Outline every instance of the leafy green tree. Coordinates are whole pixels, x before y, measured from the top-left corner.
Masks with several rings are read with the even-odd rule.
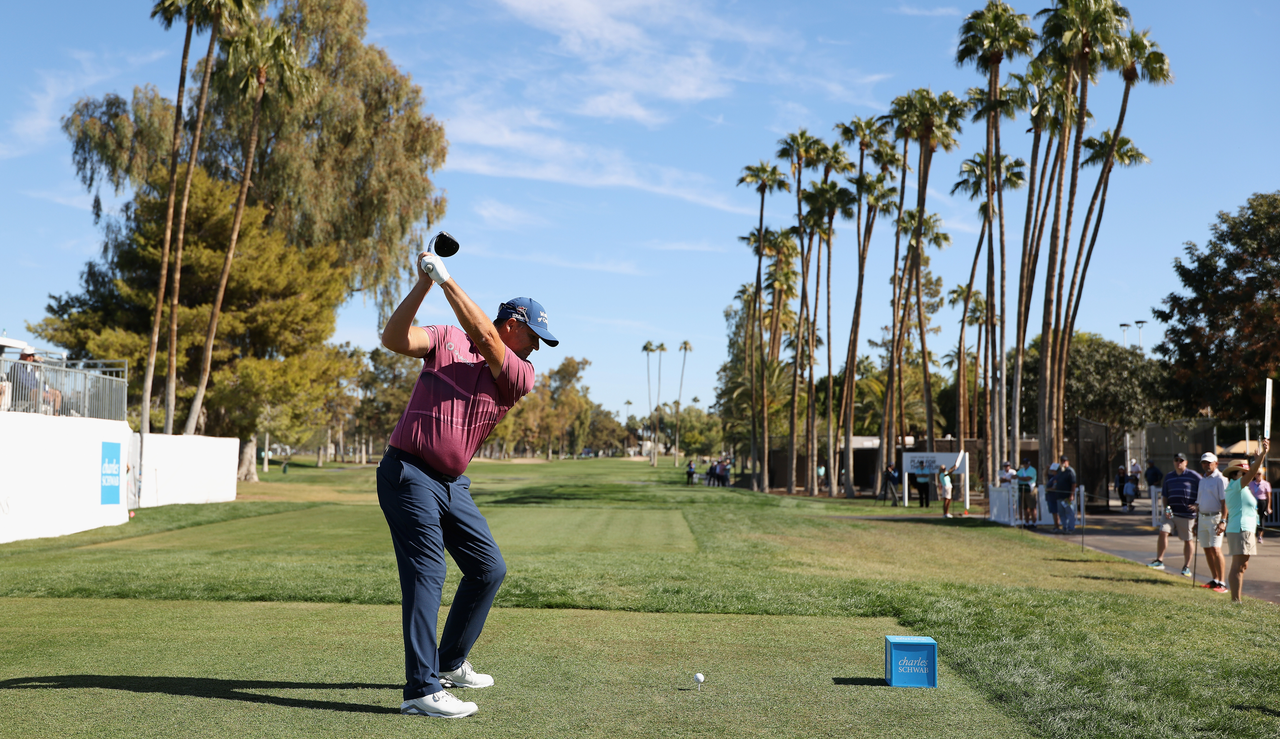
[[[257,23],[246,23],[226,46],[223,71],[217,79],[224,85],[236,88],[247,98],[252,98],[254,108],[229,242],[217,291],[214,297],[203,351],[200,376],[184,433],[193,434],[202,404],[211,368],[212,354],[222,302],[235,253],[256,155],[261,107],[269,79],[274,83],[276,94],[288,101],[311,88],[310,81],[303,71],[289,38],[274,22],[267,20]]]
[[[294,102],[268,95],[261,106],[261,138],[272,143],[259,149],[250,201],[268,206],[270,226],[285,233],[289,242],[299,248],[335,245],[348,268],[348,292],[366,294],[385,314],[402,298],[402,280],[413,275],[412,257],[421,245],[421,233],[444,217],[447,201],[430,179],[444,164],[448,148],[443,125],[424,111],[425,99],[421,88],[395,65],[383,49],[366,42],[367,10],[364,0],[282,0],[276,20],[292,42],[316,90]],[[202,163],[219,179],[236,180],[242,167],[252,113],[237,90],[216,90],[210,109],[215,121]]]
[[[255,205],[247,210],[238,247],[239,256],[229,277],[213,360],[212,383],[197,429],[209,434],[237,437],[252,469],[259,417],[271,407],[288,416],[281,424],[294,428],[320,422],[326,403],[359,373],[349,350],[324,344],[333,331],[337,309],[344,297],[345,277],[336,248],[316,249],[303,253],[289,247],[281,233],[263,227],[264,210]],[[165,210],[163,168],[155,168],[156,179],[125,207],[122,220],[109,226],[101,260],[87,264],[78,292],[52,298],[47,318],[29,328],[39,337],[67,348],[73,358],[120,357],[130,361],[130,400],[140,399],[142,368],[146,360],[162,245]],[[184,343],[178,346],[182,401],[191,398],[199,369],[189,358],[199,339],[198,327],[209,313],[231,227],[235,191],[229,184],[212,181],[198,168],[189,193],[188,288],[177,311]],[[139,427],[142,418],[130,419]]]
[[[359,377],[359,388],[362,398],[356,412],[356,420],[362,430],[373,439],[388,439],[408,404],[417,376],[421,369],[421,361],[376,347],[369,353],[366,364]]]
[[[1156,351],[1169,366],[1171,383],[1168,394],[1185,416],[1206,412],[1215,417],[1239,422],[1257,419],[1264,400],[1264,379],[1277,376],[1280,363],[1274,348],[1280,343],[1280,192],[1254,194],[1235,214],[1220,211],[1204,248],[1188,241],[1184,258],[1174,259],[1174,271],[1183,286],[1163,299],[1163,307],[1153,311],[1156,318],[1170,327]]]
[[[1177,408],[1167,398],[1168,370],[1159,361],[1148,358],[1137,348],[1121,346],[1096,334],[1081,332],[1073,339],[1066,385],[1066,416],[1071,423],[1078,417],[1107,424],[1114,436],[1141,428],[1148,422],[1169,423],[1177,417]],[[1038,389],[1039,362],[1028,364],[1023,391],[1025,396],[1035,401]],[[1035,337],[1027,349],[1028,355],[1037,359],[1042,348],[1040,337]],[[1024,409],[1029,417],[1036,406],[1029,404]]]

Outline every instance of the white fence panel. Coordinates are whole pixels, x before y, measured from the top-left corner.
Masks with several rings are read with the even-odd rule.
[[[134,466],[129,461],[131,431],[126,422],[99,419],[60,417],[31,413],[0,413],[0,543],[33,538],[58,536],[128,521],[128,496],[133,487]]]
[[[148,434],[142,442],[142,482],[139,499],[139,508],[185,503],[234,502],[236,495],[236,473],[238,464],[239,442],[233,438],[153,434]]]

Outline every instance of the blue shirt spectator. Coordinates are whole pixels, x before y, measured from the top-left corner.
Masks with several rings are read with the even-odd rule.
[[[1199,483],[1202,478],[1200,474],[1190,469],[1185,469],[1181,472],[1175,471],[1163,477],[1162,496],[1166,506],[1172,509],[1174,517],[1191,519],[1195,518],[1195,514],[1189,507],[1195,503],[1198,492]]]

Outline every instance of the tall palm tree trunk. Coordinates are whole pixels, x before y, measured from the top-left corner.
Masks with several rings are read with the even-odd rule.
[[[834,383],[832,371],[831,303],[832,246],[833,218],[829,224],[827,243],[826,320],[827,380],[827,407],[826,411],[827,423],[827,488],[830,495],[834,496],[837,490],[835,482],[839,466],[839,462],[836,453],[834,419]]]
[[[1056,177],[1054,181],[1053,217],[1050,231],[1045,293],[1043,302],[1041,344],[1041,370],[1039,378],[1038,415],[1038,429],[1041,459],[1056,457],[1056,424],[1053,414],[1054,405],[1050,397],[1053,386],[1053,356],[1055,348],[1053,315],[1056,298],[1061,296],[1055,287],[1062,236],[1060,228],[1064,194],[1065,146],[1069,137],[1067,119],[1070,109],[1073,89],[1070,72],[1064,86],[1066,93],[1062,120],[1060,124],[1060,140],[1057,152]]]
[[[1034,126],[1033,144],[1029,174],[1026,211],[1024,222],[1016,311],[1015,346],[1014,369],[1012,387],[1011,428],[1011,462],[1021,460],[1021,407],[1022,401],[1021,384],[1023,371],[1025,335],[1027,327],[1026,310],[1030,303],[1030,266],[1029,261],[1034,212],[1037,195],[1036,178],[1042,133],[1040,126]]]
[[[214,59],[216,44],[220,34],[222,17],[220,13],[215,16],[212,26],[209,44],[197,106],[197,117],[190,150],[179,213],[170,298],[170,320],[168,336],[168,373],[166,379],[166,405],[164,434],[172,434],[176,409],[177,355],[179,350],[177,333],[180,284],[186,217],[192,180],[198,157]]]
[[[212,356],[221,306],[232,265],[246,203],[247,195],[253,171],[253,163],[256,152],[261,105],[266,80],[264,72],[260,71],[258,77],[258,89],[255,97],[254,108],[241,185],[238,194],[230,242],[225,258],[214,300],[202,355],[202,365],[197,389],[184,430],[185,435],[194,435],[211,370]],[[342,431],[340,427],[340,444],[342,440]]]
[[[963,450],[964,440],[971,432],[968,422],[968,394],[966,332],[978,264],[982,253],[983,240],[987,232],[987,224],[984,218],[976,248],[970,275],[962,303],[959,343],[957,358],[957,435],[961,449]]]
[[[926,422],[926,451],[932,453],[934,449],[934,424],[926,324],[922,293],[921,256],[923,249],[923,229],[928,181],[932,152],[929,139],[922,136],[920,142],[921,148],[918,193],[918,209],[912,269],[915,273],[917,322],[921,348],[921,361]]]
[[[189,53],[195,23],[194,16],[189,16],[187,20],[174,115],[174,122],[169,161],[169,177],[167,189],[166,218],[160,265],[160,270],[146,365],[143,378],[140,432],[144,436],[150,433],[151,413],[151,401],[161,325],[163,318],[167,284],[177,179],[177,168],[181,145],[182,112]]]
[[[880,437],[878,441],[878,461],[875,472],[874,485],[876,496],[882,491],[884,480],[884,472],[888,463],[896,460],[896,453],[894,411],[895,381],[896,377],[895,355],[892,350],[887,369]],[[892,315],[890,338],[891,348],[896,348],[897,339],[900,329],[898,318],[902,276],[899,270],[900,246],[902,231],[900,220],[905,201],[905,181],[909,151],[910,137],[904,135],[902,164],[899,179],[899,198],[895,221],[895,241],[893,262],[891,311]]]

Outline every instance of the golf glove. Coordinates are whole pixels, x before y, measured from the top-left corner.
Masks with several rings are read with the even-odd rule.
[[[440,256],[431,252],[427,252],[420,255],[418,263],[420,269],[429,275],[436,284],[443,284],[449,280],[450,276]]]

